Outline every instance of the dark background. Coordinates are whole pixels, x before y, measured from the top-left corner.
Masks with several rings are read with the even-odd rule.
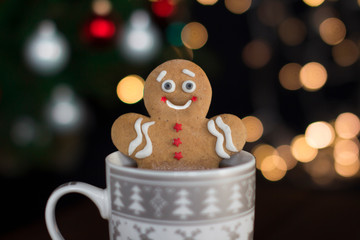
[[[47,199],[57,186],[70,181],[82,181],[103,188],[105,187],[105,174],[104,157],[116,150],[110,139],[110,131],[113,121],[120,115],[127,112],[147,113],[142,101],[132,105],[123,104],[117,97],[115,91],[118,81],[129,74],[137,74],[145,79],[152,69],[166,60],[176,58],[189,58],[202,67],[208,75],[213,88],[213,100],[208,117],[223,113],[231,113],[241,117],[258,114],[263,123],[265,130],[263,137],[255,143],[248,143],[244,148],[249,152],[256,143],[267,143],[275,146],[290,141],[278,132],[283,127],[293,136],[303,133],[310,122],[322,120],[330,121],[342,112],[349,111],[359,116],[359,60],[349,67],[338,67],[331,57],[331,46],[326,45],[312,27],[311,14],[316,10],[299,1],[253,1],[251,9],[240,15],[231,13],[221,1],[212,6],[204,6],[194,1],[180,1],[178,13],[168,18],[157,17],[151,10],[151,3],[147,1],[112,1],[113,9],[109,18],[121,29],[127,21],[132,11],[140,7],[146,10],[160,30],[163,42],[159,55],[144,64],[131,63],[119,54],[114,40],[105,41],[91,38],[84,33],[87,22],[95,17],[91,9],[91,1],[49,0],[1,0],[0,5],[0,99],[0,163],[1,211],[0,239],[49,239],[44,222],[44,212]],[[280,180],[275,182],[268,181],[257,171],[255,239],[360,239],[358,224],[360,196],[358,174],[350,178],[337,177],[326,185],[316,185],[300,163]],[[25,41],[35,30],[39,22],[45,19],[52,19],[69,42],[71,55],[68,65],[58,74],[45,76],[36,72],[26,64],[23,55]],[[58,223],[66,239],[108,239],[107,222],[101,219],[95,206],[85,197],[73,194],[60,199],[57,210]],[[65,83],[75,92],[86,108],[87,115],[81,127],[71,132],[57,132],[48,127],[43,119],[43,110],[51,95],[52,90],[60,83]],[[311,61],[320,61],[328,70],[328,81],[323,88],[314,93],[303,90],[289,91],[281,87],[278,78],[279,69],[288,62],[297,62],[302,65]],[[296,16],[304,22],[308,29],[305,40],[297,46],[285,46],[277,36],[277,26],[266,26],[257,19],[257,11],[263,2],[274,4],[281,3],[286,10],[286,16]],[[193,58],[187,57],[185,47],[175,47],[166,41],[165,32],[167,26],[174,21],[190,22],[197,21],[203,24],[207,29],[209,37],[205,46],[193,52]],[[360,9],[355,0],[343,1],[327,1],[317,8],[331,8],[344,22],[348,30],[347,36],[352,36],[355,40],[360,34],[359,19]],[[259,38],[266,40],[271,48],[271,57],[265,66],[253,70],[244,64],[241,54],[248,41]],[[32,118],[41,133],[49,136],[46,142],[40,144],[35,140],[23,145],[18,145],[11,136],[13,125],[22,115]]]

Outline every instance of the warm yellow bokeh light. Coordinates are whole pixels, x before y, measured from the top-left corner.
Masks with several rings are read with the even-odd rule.
[[[245,12],[250,8],[252,1],[253,0],[225,0],[224,3],[225,3],[225,7],[231,12],[235,14],[241,14]]]
[[[314,148],[307,144],[306,140],[304,135],[298,135],[292,140],[291,145],[291,151],[294,158],[301,162],[309,162],[313,160],[316,156],[318,152],[318,150]]]
[[[184,44],[187,48],[194,49],[198,49],[204,46],[206,43],[208,39],[208,33],[206,29],[201,23],[195,22],[191,22],[184,26],[184,27],[181,32],[181,38]]]
[[[277,151],[279,156],[286,161],[287,170],[293,169],[297,164],[298,161],[294,158],[291,152],[291,147],[288,145],[281,145],[276,148]]]
[[[355,175],[359,172],[360,165],[359,161],[355,161],[355,162],[349,165],[343,165],[336,162],[335,163],[335,170],[340,176],[347,177],[351,177]]]
[[[252,152],[256,160],[256,166],[259,170],[260,169],[262,161],[267,157],[271,155],[276,155],[277,153],[277,152],[273,146],[266,144],[259,144],[254,147],[251,152]]]
[[[270,47],[266,41],[262,40],[253,40],[245,46],[242,52],[242,58],[245,64],[250,68],[254,69],[258,69],[265,66],[269,61],[271,57],[271,51]]]
[[[260,169],[262,173],[265,178],[271,181],[277,181],[281,179],[285,176],[287,170],[287,166],[284,160],[280,156],[276,155],[272,155],[268,156],[263,160],[261,164]]]
[[[358,59],[359,57],[359,48],[356,44],[356,43],[351,40],[347,39],[346,39],[337,45],[332,47],[332,55],[334,59],[335,62],[340,66],[345,67],[350,66],[355,63]]]
[[[321,5],[324,1],[325,0],[303,0],[304,3],[311,7],[317,7]]]
[[[111,12],[112,6],[110,1],[108,0],[94,0],[92,4],[92,8],[95,14],[96,13],[98,15],[103,16],[107,15]]]
[[[120,81],[117,86],[117,94],[120,100],[124,102],[124,103],[131,104],[135,103],[139,101],[143,98],[144,82],[144,81],[140,76],[136,75],[130,75],[120,80]]]
[[[321,37],[324,42],[330,45],[334,45],[338,44],[343,41],[346,35],[346,28],[344,24],[340,19],[332,17],[333,18],[328,18],[321,23],[319,28],[319,32]]]
[[[359,155],[359,148],[357,144],[353,141],[348,139],[340,139],[335,142],[335,143],[333,155],[334,155],[335,162],[336,162],[342,165],[350,165],[354,163],[356,161],[358,161]]]
[[[200,4],[205,5],[213,5],[219,1],[217,0],[197,0]]]
[[[242,119],[244,125],[245,125],[247,133],[247,137],[246,141],[249,142],[254,142],[256,141],[262,136],[263,132],[263,125],[261,121],[256,117],[252,116],[248,116]]]
[[[306,34],[306,27],[304,23],[300,20],[296,18],[288,18],[280,24],[278,31],[279,36],[280,38],[286,45],[293,46],[300,45],[298,44],[302,43],[305,38]]]
[[[337,134],[342,138],[346,139],[350,139],[355,137],[359,134],[360,128],[360,120],[355,114],[348,112],[340,114],[336,119],[335,122],[335,129]]]
[[[327,72],[325,68],[322,64],[315,62],[310,62],[303,66],[300,71],[300,81],[305,89],[309,91],[315,91],[323,87],[327,80]]]
[[[314,148],[321,149],[327,147],[332,144],[335,138],[335,132],[333,128],[329,123],[321,121],[317,122],[315,122],[309,125],[306,130],[305,133],[305,137],[306,141],[310,146]]]
[[[294,63],[288,63],[282,67],[279,73],[279,79],[280,83],[285,89],[290,90],[297,90],[301,88],[300,78],[299,77],[300,71],[302,67],[300,64]]]

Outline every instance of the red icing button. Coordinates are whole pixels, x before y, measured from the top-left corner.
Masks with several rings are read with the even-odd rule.
[[[174,127],[174,130],[175,128],[176,132],[180,132],[178,131],[182,130],[182,124],[180,124],[176,123]]]
[[[165,103],[167,99],[166,97],[162,97],[161,100],[162,101]]]
[[[183,143],[180,141],[180,138],[176,138],[178,139],[173,139],[173,145],[176,145],[177,147],[181,144]]]
[[[180,152],[175,152],[174,157],[175,158],[178,160],[181,160],[179,159],[183,158],[182,153]]]
[[[194,102],[197,101],[197,97],[195,96],[193,96],[191,100]]]

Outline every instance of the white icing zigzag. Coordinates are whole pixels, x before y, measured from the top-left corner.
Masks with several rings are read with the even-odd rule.
[[[148,128],[152,125],[156,123],[153,120],[152,122],[148,122],[143,124],[142,127],[142,131],[144,135],[146,140],[146,144],[144,148],[140,151],[136,153],[135,157],[138,158],[144,158],[150,156],[152,153],[152,143],[150,138],[148,134]]]
[[[216,137],[217,137],[216,146],[215,145],[215,150],[218,156],[222,158],[230,158],[230,157],[225,151],[223,147],[224,139],[223,135],[216,129],[215,124],[213,120],[210,120],[208,123],[208,129],[210,133]]]
[[[224,131],[226,143],[226,148],[230,151],[234,152],[238,152],[237,148],[235,147],[233,143],[232,138],[231,130],[229,126],[223,122],[222,118],[220,116],[216,118],[216,123],[219,128]]]
[[[137,134],[137,136],[129,145],[128,152],[129,156],[132,155],[132,154],[137,147],[142,143],[141,123],[143,119],[144,118],[140,118],[136,120],[135,125],[135,130]]]

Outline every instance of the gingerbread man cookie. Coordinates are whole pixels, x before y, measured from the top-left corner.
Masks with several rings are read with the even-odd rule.
[[[191,61],[177,59],[165,62],[153,70],[146,80],[144,91],[144,103],[150,117],[134,113],[128,113],[121,116],[114,122],[111,133],[113,143],[119,151],[135,160],[140,168],[163,170],[193,170],[217,168],[221,160],[227,158],[242,149],[246,140],[246,130],[241,120],[236,116],[229,114],[218,115],[210,119],[206,118],[211,102],[212,91],[210,83],[204,71]]]

